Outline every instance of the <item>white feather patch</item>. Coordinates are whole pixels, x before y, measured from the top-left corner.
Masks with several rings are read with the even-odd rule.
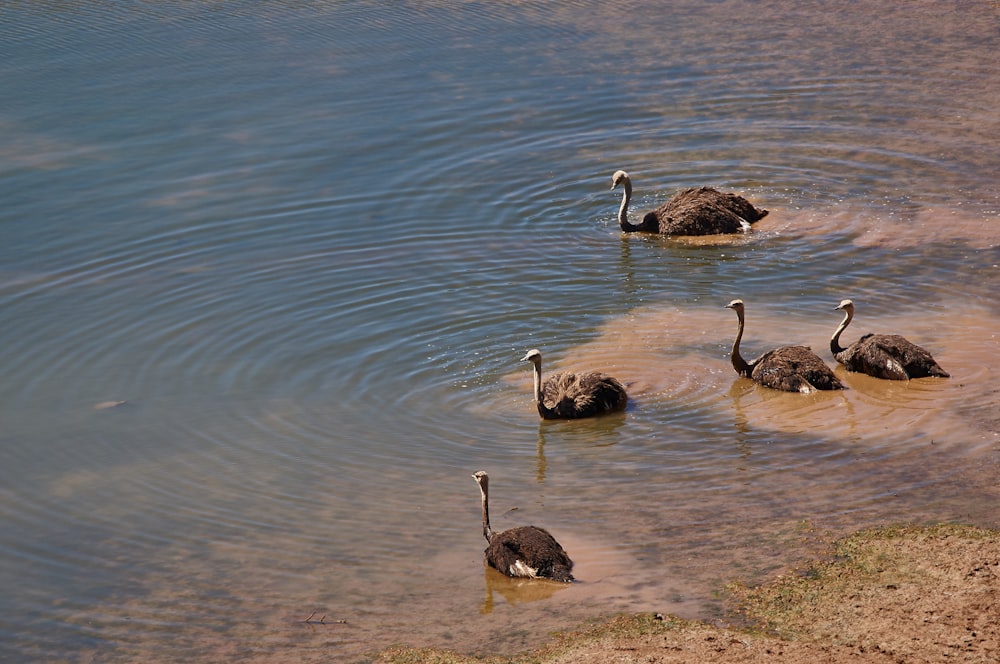
[[[509,572],[510,576],[536,578],[538,573],[538,570],[529,566],[523,561],[517,559],[510,567]]]

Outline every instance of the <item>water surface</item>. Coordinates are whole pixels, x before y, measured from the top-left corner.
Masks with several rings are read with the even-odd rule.
[[[0,525],[0,659],[53,661],[349,659],[396,642],[508,654],[608,611],[656,610],[701,619],[719,613],[718,589],[731,578],[757,579],[814,551],[817,538],[882,523],[954,520],[998,527],[998,316],[994,303],[1000,283],[999,10],[992,2],[853,3],[851,12],[829,12],[824,3],[580,2],[549,4],[407,3],[205,4],[9,3],[0,10],[0,201]],[[786,343],[809,344],[832,364],[827,345],[847,296],[859,307],[845,340],[870,331],[902,334],[931,350],[952,379],[889,383],[837,370],[850,389],[837,394],[775,394],[736,376],[728,362],[736,316],[722,306],[736,296],[747,301],[746,356]],[[771,212],[748,236],[697,242],[620,234],[610,176],[621,167],[633,174],[637,209],[649,208],[680,188],[702,183],[740,192]],[[495,528],[534,523],[551,529],[575,559],[580,582],[567,587],[510,580],[484,569],[474,470],[492,474]],[[626,382],[633,400],[626,414],[582,422],[540,423],[530,401],[530,367],[517,361],[532,346],[545,352],[546,370],[601,369]]]

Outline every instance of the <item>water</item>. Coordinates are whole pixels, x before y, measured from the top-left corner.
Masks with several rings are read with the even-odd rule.
[[[654,610],[708,618],[718,613],[717,590],[732,577],[756,579],[811,552],[817,536],[899,521],[963,520],[998,527],[998,316],[993,302],[1000,283],[998,8],[989,2],[855,3],[849,15],[816,3],[564,3],[557,6],[408,3],[222,4],[7,3],[0,11],[0,230],[0,583],[0,659],[19,661],[250,659],[308,661],[352,658],[395,642],[510,653],[605,612]],[[953,379],[896,384],[837,371],[851,388],[842,394],[794,395],[768,392],[736,377],[727,357],[737,321],[723,305],[736,296],[747,300],[746,356],[786,343],[808,343],[825,357],[842,297],[854,298],[859,312],[845,340],[869,331],[901,333],[931,350]],[[620,236],[609,176],[620,167],[632,172],[640,211],[686,185],[709,184],[742,193],[772,213],[747,237],[708,242]],[[550,528],[576,560],[580,583],[567,587],[512,581],[483,569],[475,469],[492,473],[495,527],[535,523]],[[540,423],[529,400],[530,373],[518,359],[532,346],[544,351],[547,369],[603,369],[627,383],[634,402],[626,414],[585,422]]]

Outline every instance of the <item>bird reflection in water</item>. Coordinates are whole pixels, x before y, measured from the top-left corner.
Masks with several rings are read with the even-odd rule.
[[[514,606],[520,603],[531,602],[548,599],[560,590],[570,587],[569,584],[543,579],[533,579],[509,577],[484,564],[484,575],[485,597],[480,610],[480,614],[489,614],[493,612],[495,603],[495,593],[499,593],[509,605]]]

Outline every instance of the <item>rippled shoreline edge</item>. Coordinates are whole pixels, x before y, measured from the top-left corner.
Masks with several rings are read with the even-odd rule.
[[[730,606],[725,619],[711,623],[648,613],[606,617],[575,631],[556,635],[553,641],[534,651],[513,656],[468,656],[445,650],[399,646],[383,650],[366,661],[399,664],[415,663],[466,664],[489,662],[540,663],[620,661],[666,662],[677,661],[761,662],[768,661],[816,662],[816,657],[878,662],[914,658],[924,662],[967,661],[989,661],[1000,654],[1000,629],[991,617],[1000,603],[1000,530],[951,523],[931,525],[900,525],[864,530],[831,542],[828,553],[753,588],[736,581],[725,588]]]

